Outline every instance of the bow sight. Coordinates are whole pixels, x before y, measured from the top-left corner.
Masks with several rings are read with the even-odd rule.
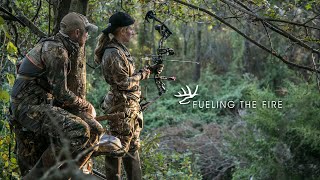
[[[174,55],[174,50],[171,48],[159,48],[157,51],[158,54],[161,55]]]

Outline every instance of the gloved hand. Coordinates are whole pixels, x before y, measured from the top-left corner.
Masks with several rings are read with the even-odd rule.
[[[150,74],[150,70],[146,68],[144,68],[139,71],[141,75],[141,80],[146,79],[148,79]]]
[[[149,67],[150,71],[155,74],[157,74],[155,73],[159,74],[163,71],[164,67],[164,65],[162,64],[155,64],[150,66]]]
[[[97,117],[96,116],[96,112],[95,109],[91,103],[89,103],[88,112],[92,117],[93,118]]]

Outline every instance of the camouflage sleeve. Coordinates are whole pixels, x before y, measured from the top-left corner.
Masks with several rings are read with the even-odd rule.
[[[73,107],[81,109],[86,109],[89,105],[89,103],[85,100],[80,98],[67,88],[67,77],[69,61],[68,55],[67,51],[63,48],[58,46],[53,48],[49,51],[43,53],[43,59],[45,59],[48,80],[52,87],[52,93],[55,98],[65,106]]]
[[[122,90],[132,90],[139,86],[139,82],[141,79],[141,73],[131,73],[131,75],[130,76],[130,72],[134,72],[134,68],[128,61],[125,56],[121,54],[118,50],[106,50],[108,51],[103,58],[103,62],[102,66],[104,73],[106,79],[112,81],[111,84],[116,84],[119,89]]]

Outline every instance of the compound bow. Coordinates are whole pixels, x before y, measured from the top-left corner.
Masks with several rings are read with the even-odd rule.
[[[161,36],[161,37],[158,44],[157,54],[155,55],[151,55],[151,58],[152,62],[158,65],[162,65],[164,60],[162,56],[169,56],[174,55],[174,49],[170,48],[163,47],[163,42],[173,34],[167,26],[160,20],[156,17],[156,13],[153,11],[148,11],[145,17],[145,19],[148,23],[150,19],[152,19],[156,21],[161,24],[158,24],[154,26],[155,30],[157,30]],[[151,101],[141,105],[142,111],[143,111],[151,104],[159,98],[162,97],[160,96],[166,92],[165,82],[164,84],[163,80],[175,81],[176,77],[173,76],[169,77],[164,76],[160,76],[160,73],[156,72],[154,76],[154,80],[157,88],[159,96],[155,98]],[[189,61],[177,61],[179,62],[197,63],[198,65],[198,62]],[[178,60],[165,60],[168,61],[176,61]]]
[[[150,18],[151,19],[161,23],[155,26],[155,30],[156,30],[160,33],[161,37],[158,44],[157,55],[151,55],[151,56],[153,63],[160,65],[163,64],[163,56],[165,55],[167,56],[174,55],[174,50],[171,48],[167,48],[163,47],[163,42],[169,37],[173,34],[165,24],[157,18],[155,12],[153,11],[148,11],[145,17],[145,19],[148,23]],[[160,96],[167,91],[166,90],[165,83],[161,80],[165,80],[174,81],[175,79],[175,77],[170,77],[160,76],[160,75],[157,71],[154,76],[155,83],[159,93],[159,97]]]

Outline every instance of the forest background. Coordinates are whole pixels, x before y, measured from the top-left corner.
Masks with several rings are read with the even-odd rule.
[[[162,0],[158,1],[138,0],[117,0],[109,1],[87,0],[0,0],[0,111],[0,179],[19,179],[20,175],[14,153],[14,136],[10,131],[8,120],[9,95],[15,78],[15,65],[42,37],[49,36],[57,32],[57,24],[68,11],[75,11],[84,14],[99,27],[99,32],[107,26],[109,16],[117,11],[125,11],[131,14],[136,20],[135,26],[137,34],[132,43],[128,45],[139,69],[148,63],[145,57],[156,52],[160,36],[154,29],[155,22],[146,23],[144,19],[147,11],[155,10],[157,17],[165,22],[174,34],[165,42],[165,46],[175,49],[175,56],[167,56],[165,60],[193,61],[201,64],[165,61],[164,75],[177,76],[177,81],[167,82],[167,92],[144,112],[145,125],[141,138],[143,142],[141,153],[144,179],[295,179],[317,179],[320,175],[320,124],[319,116],[320,98],[319,94],[320,88],[319,70],[320,56],[320,2],[316,0],[208,0],[196,1]],[[101,70],[93,61],[93,53],[99,33],[92,34],[86,45],[86,73],[86,97],[97,109],[99,115],[103,114],[99,106],[102,99],[108,88],[103,78]],[[174,97],[182,88],[186,89],[187,84],[193,91],[198,84],[198,95],[192,100],[233,101],[239,106],[240,101],[261,101],[266,100],[283,101],[282,108],[238,108],[194,108],[190,105],[181,105],[178,98]],[[157,90],[152,79],[142,84],[143,96],[149,100],[157,96]],[[103,160],[101,156],[94,158],[95,168],[103,172]]]

